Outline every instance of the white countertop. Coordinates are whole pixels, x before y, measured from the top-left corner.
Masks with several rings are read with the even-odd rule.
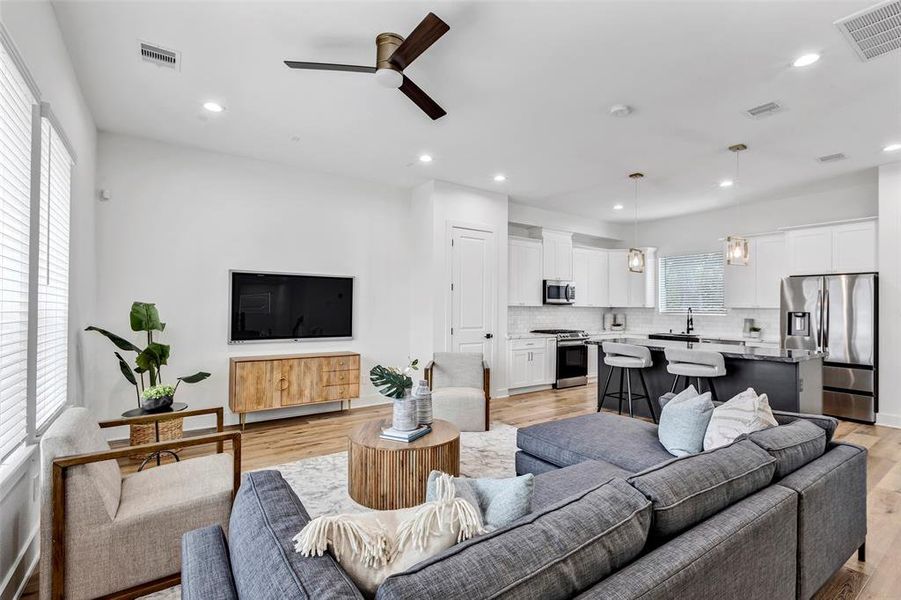
[[[779,347],[779,340],[770,338],[757,339],[747,338],[737,335],[722,335],[699,333],[694,334],[703,337],[716,339],[740,341],[744,342],[748,345],[753,345],[757,344],[769,346],[774,345]],[[629,336],[627,337],[640,338],[646,337],[651,333],[658,333],[636,330],[627,330],[623,331],[589,331],[588,333],[592,339],[603,339]],[[550,334],[540,334],[528,332],[507,334],[507,340],[526,339],[539,339],[554,338],[557,336]]]

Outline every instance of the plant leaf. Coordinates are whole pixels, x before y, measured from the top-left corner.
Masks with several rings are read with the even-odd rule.
[[[149,372],[152,368],[158,370],[161,365],[166,365],[170,352],[170,346],[153,342],[146,347],[136,358],[136,362],[139,368]]]
[[[185,383],[191,384],[199,382],[208,378],[212,374],[205,372],[201,371],[192,375],[180,377],[177,379]]]
[[[129,317],[132,331],[163,331],[165,326],[160,320],[160,316],[154,303],[134,302],[132,305]]]
[[[137,381],[135,375],[130,366],[117,351],[114,355],[118,358],[120,370],[125,378],[133,385],[137,385]]]
[[[404,397],[406,389],[412,388],[412,379],[394,369],[376,365],[370,371],[370,380],[382,395],[393,398],[400,398]]]
[[[105,336],[117,347],[122,350],[140,353],[142,349],[131,342],[121,337],[106,330],[94,326],[90,326],[85,329],[85,331],[95,331]]]

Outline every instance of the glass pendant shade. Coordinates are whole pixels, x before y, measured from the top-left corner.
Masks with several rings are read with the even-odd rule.
[[[645,253],[640,248],[630,248],[628,255],[628,261],[629,271],[635,273],[643,273],[645,270]]]
[[[727,239],[727,264],[735,266],[748,266],[750,259],[750,254],[749,243],[747,239],[739,236],[729,236]]]

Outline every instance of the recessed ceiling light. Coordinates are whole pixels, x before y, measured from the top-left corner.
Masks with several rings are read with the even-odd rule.
[[[220,104],[212,101],[208,101],[203,104],[204,109],[210,112],[219,113],[223,111],[224,107]]]
[[[433,159],[431,155],[427,154],[423,154],[419,156],[419,161],[422,163],[428,163],[432,162]]]
[[[805,67],[811,65],[815,63],[820,59],[820,55],[815,53],[808,53],[810,54],[805,54],[799,57],[792,63],[794,67]]]
[[[733,186],[734,182],[731,180],[727,180],[720,181],[719,185],[720,187],[725,188]]]
[[[892,152],[896,151],[901,150],[901,143],[893,143],[884,147],[883,150],[885,152]]]
[[[494,181],[499,183],[502,182],[506,181],[506,176],[502,174],[498,174],[493,177]]]
[[[624,208],[623,204],[617,204],[613,206],[614,211],[615,210],[621,210]]]

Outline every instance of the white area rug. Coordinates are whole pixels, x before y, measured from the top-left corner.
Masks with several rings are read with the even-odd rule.
[[[347,452],[341,452],[266,468],[279,471],[297,494],[312,517],[323,515],[370,510],[354,502],[347,493]],[[461,432],[461,475],[469,477],[511,477],[515,475],[514,456],[516,449],[516,428],[502,423],[493,423],[489,432]],[[180,586],[142,597],[153,600],[181,600]]]

